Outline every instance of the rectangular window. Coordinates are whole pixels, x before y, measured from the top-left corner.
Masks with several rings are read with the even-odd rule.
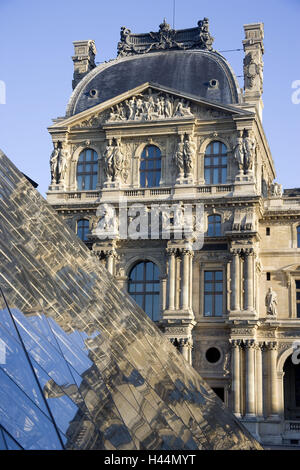
[[[296,280],[296,312],[297,318],[300,318],[300,280]]]
[[[223,315],[223,271],[204,271],[204,316],[214,316],[214,317]]]

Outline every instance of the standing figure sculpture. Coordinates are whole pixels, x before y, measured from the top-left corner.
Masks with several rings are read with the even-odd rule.
[[[51,183],[58,183],[58,169],[59,151],[58,146],[59,142],[55,142],[54,144],[54,148],[51,154],[50,159],[51,180]]]
[[[255,156],[256,147],[256,143],[255,138],[251,136],[249,131],[247,130],[246,129],[245,134],[243,141],[244,149],[244,162],[245,170],[248,172],[252,170]]]
[[[114,180],[116,181],[120,181],[125,175],[125,164],[126,160],[122,150],[120,139],[118,139],[116,143],[113,162],[114,170]]]
[[[186,176],[188,177],[192,175],[193,168],[194,164],[194,159],[196,151],[196,145],[191,135],[188,135],[188,138],[185,140],[184,145],[184,151],[183,149],[184,155],[184,160],[186,172]]]
[[[177,144],[177,148],[175,153],[174,156],[174,160],[176,168],[177,168],[178,176],[177,175],[178,180],[179,180],[184,177],[184,148],[183,135],[181,135],[181,139],[179,143]]]
[[[234,157],[238,164],[241,173],[242,172],[244,171],[244,150],[243,139],[240,131],[239,135],[236,140],[236,145],[234,151]]]
[[[265,304],[267,308],[267,314],[269,315],[276,316],[277,314],[277,294],[273,291],[271,287],[270,287],[266,295],[265,302]]]
[[[104,169],[107,179],[108,182],[111,182],[113,178],[114,174],[114,164],[113,164],[115,148],[116,147],[112,146],[112,142],[110,139],[107,145],[103,156],[104,158]]]
[[[66,152],[62,149],[62,144],[59,140],[58,142],[54,143],[54,149],[52,153],[50,158],[51,180],[52,183],[57,184],[61,182],[63,180],[67,166],[67,157]]]

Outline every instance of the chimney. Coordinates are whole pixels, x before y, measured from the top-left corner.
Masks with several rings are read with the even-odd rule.
[[[74,65],[74,71],[72,84],[73,90],[84,76],[96,66],[95,62],[96,48],[94,40],[87,40],[83,41],[73,41],[74,47],[74,55],[72,58]]]
[[[244,59],[244,102],[252,104],[256,106],[260,118],[262,119],[263,101],[262,102],[263,84],[263,62],[264,46],[263,42],[264,36],[264,27],[263,23],[253,23],[251,24],[244,25],[245,38],[243,41],[243,45],[245,54]]]

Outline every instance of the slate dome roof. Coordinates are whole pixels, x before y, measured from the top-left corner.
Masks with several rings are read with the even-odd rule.
[[[223,104],[235,104],[239,102],[240,90],[237,80],[230,66],[224,57],[219,52],[203,50],[169,50],[125,57],[121,57],[99,65],[86,75],[78,84],[74,90],[67,107],[67,116],[74,115],[117,96],[146,82],[152,82],[188,94]]]

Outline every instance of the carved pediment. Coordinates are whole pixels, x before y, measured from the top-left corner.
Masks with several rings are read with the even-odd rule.
[[[207,120],[230,117],[235,114],[249,114],[249,112],[230,105],[222,105],[189,95],[154,84],[146,83],[113,99],[100,104],[79,114],[58,122],[53,125],[49,130],[59,127],[66,126],[73,128],[99,128],[106,124],[141,122],[151,122],[165,120],[171,120],[194,119]]]

